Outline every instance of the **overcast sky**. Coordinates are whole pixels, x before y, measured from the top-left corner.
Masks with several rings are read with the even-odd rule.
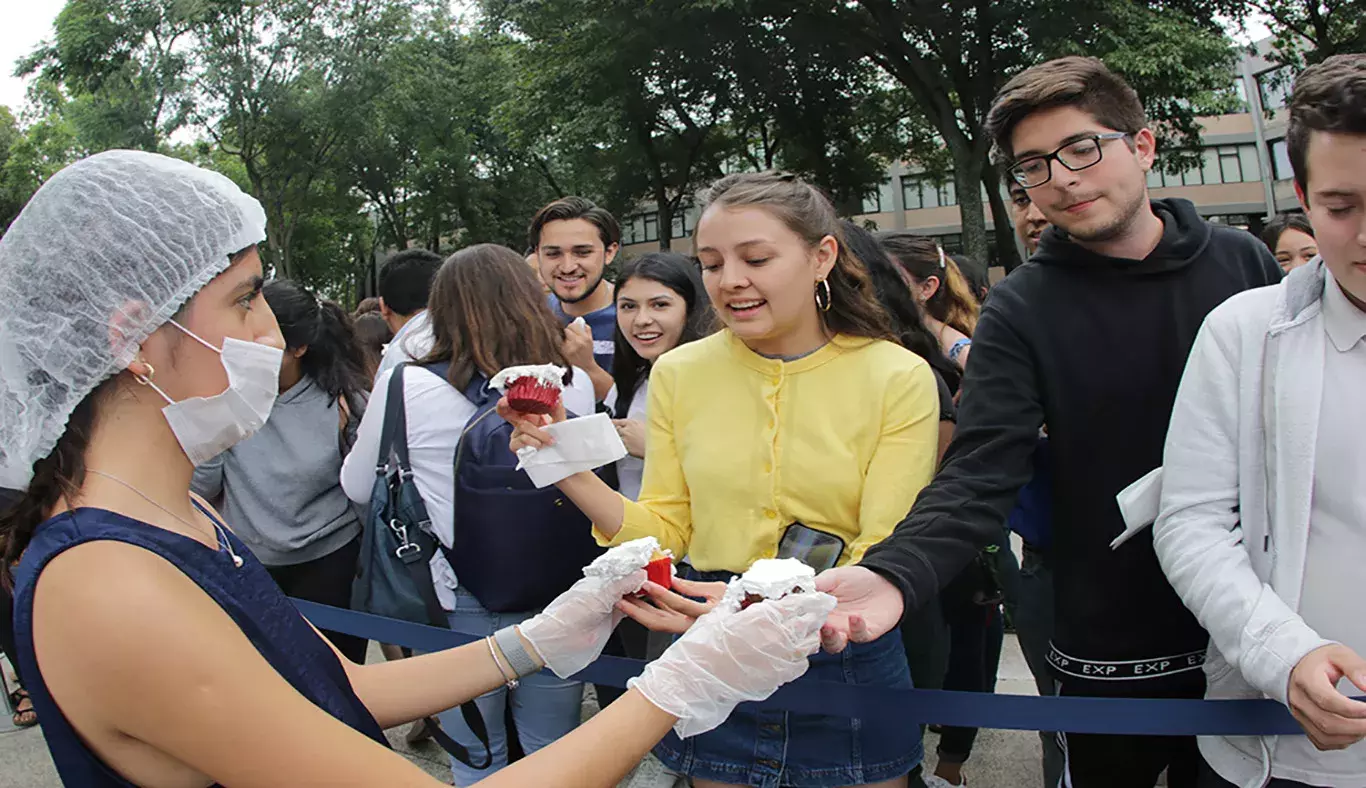
[[[17,113],[24,100],[25,90],[24,81],[12,76],[15,61],[28,54],[44,39],[50,38],[52,24],[66,0],[5,0],[6,8],[0,21],[0,104],[11,106]],[[1235,38],[1245,41],[1268,35],[1265,26],[1256,22],[1246,38],[1235,33]],[[465,0],[452,0],[452,5],[457,11],[470,4]]]
[[[36,45],[44,39],[50,37],[51,28],[57,14],[64,5],[65,0],[9,0],[0,23],[0,103],[17,110],[23,102],[25,86],[24,81],[12,76],[15,61],[31,52]]]

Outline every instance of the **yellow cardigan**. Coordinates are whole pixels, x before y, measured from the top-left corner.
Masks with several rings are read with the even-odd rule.
[[[680,558],[686,554],[697,570],[743,572],[756,559],[774,556],[785,528],[795,521],[842,538],[847,546],[840,564],[858,561],[867,548],[885,538],[906,514],[935,471],[940,407],[934,373],[922,359],[897,344],[840,335],[811,355],[788,363],[755,354],[728,330],[703,339],[680,347],[660,358],[650,373],[646,460],[639,502],[625,501],[624,525],[613,540],[594,529],[599,544],[610,545],[650,535]]]

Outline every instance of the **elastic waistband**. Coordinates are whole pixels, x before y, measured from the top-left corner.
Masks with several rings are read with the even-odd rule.
[[[1175,655],[1123,661],[1100,661],[1084,659],[1065,654],[1051,644],[1047,658],[1054,671],[1066,676],[1097,681],[1133,681],[1159,678],[1203,669],[1207,651],[1203,649]]]

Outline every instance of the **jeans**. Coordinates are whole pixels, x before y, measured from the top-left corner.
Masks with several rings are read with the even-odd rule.
[[[489,732],[493,761],[489,769],[477,770],[452,759],[452,771],[456,786],[469,786],[506,766],[508,762],[508,744],[505,714],[510,709],[514,717],[519,740],[525,753],[530,754],[552,743],[577,728],[581,718],[583,683],[559,679],[546,670],[522,679],[516,691],[501,687],[480,697],[476,701]],[[485,610],[473,595],[462,588],[456,590],[456,610],[448,614],[451,630],[479,636],[489,636],[498,630],[527,620],[536,612],[496,614]],[[458,707],[438,715],[443,729],[455,740],[468,748],[478,758],[483,748],[464,721]]]
[[[1012,556],[1003,558],[999,565],[1006,599],[1005,603],[1016,629],[1018,641],[1041,697],[1057,695],[1057,684],[1047,660],[1054,624],[1054,594],[1052,572],[1046,554],[1026,544],[1023,553],[1023,560],[1017,570]],[[1062,752],[1056,732],[1040,732],[1045,788],[1058,788],[1064,766]]]

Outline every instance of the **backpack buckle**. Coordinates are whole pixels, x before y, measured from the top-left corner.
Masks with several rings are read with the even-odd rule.
[[[395,550],[396,557],[403,559],[420,553],[421,549],[416,543],[406,542]]]

